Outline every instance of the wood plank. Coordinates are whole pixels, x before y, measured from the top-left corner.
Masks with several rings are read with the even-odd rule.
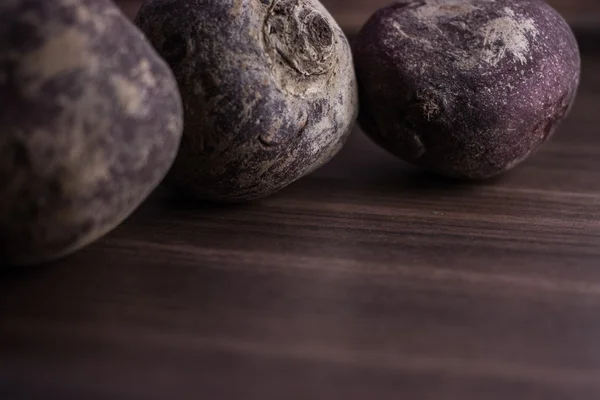
[[[104,239],[68,259],[35,269],[0,270],[0,398],[9,399],[318,399],[565,400],[594,400],[600,398],[600,199],[599,77],[600,58],[585,59],[583,89],[572,114],[552,142],[517,170],[496,181],[481,185],[460,184],[417,173],[377,148],[357,130],[341,154],[329,165],[271,198],[233,207],[188,203],[160,190],[128,221]]]

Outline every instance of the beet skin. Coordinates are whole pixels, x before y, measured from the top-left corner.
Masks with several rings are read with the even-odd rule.
[[[324,7],[316,0],[146,0],[136,18],[136,22],[174,71],[182,96],[185,111],[184,130],[181,149],[168,180],[174,186],[199,198],[234,202],[256,199],[273,193],[324,164],[341,148],[355,121],[357,113],[357,88],[350,47],[343,33]]]
[[[361,105],[359,120],[363,130],[381,146],[406,161],[429,170],[452,177],[475,179],[488,178],[507,171],[522,161],[548,139],[572,106],[580,79],[580,57],[576,41],[570,28],[560,15],[542,0],[420,0],[398,2],[375,13],[361,30],[354,47]]]

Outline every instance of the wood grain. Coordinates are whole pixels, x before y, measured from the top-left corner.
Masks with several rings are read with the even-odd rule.
[[[161,190],[121,227],[95,245],[63,261],[37,269],[4,270],[0,276],[0,398],[5,399],[398,399],[596,399],[600,398],[600,200],[599,79],[595,76],[600,59],[587,59],[583,89],[572,115],[551,143],[519,169],[492,183],[481,185],[460,184],[417,173],[375,147],[358,130],[338,158],[328,166],[271,198],[245,205],[224,206],[184,203]]]
[[[211,399],[438,400],[597,400],[600,396],[600,148],[598,105],[600,101],[600,58],[589,54],[584,60],[584,79],[577,105],[554,139],[520,168],[496,181],[480,185],[452,182],[416,172],[374,146],[357,130],[334,162],[271,198],[245,205],[223,206],[182,201],[161,189],[123,225],[101,241],[67,259],[35,269],[0,269],[0,399],[104,399]]]

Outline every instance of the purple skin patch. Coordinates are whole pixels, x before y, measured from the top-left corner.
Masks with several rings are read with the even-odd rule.
[[[548,139],[568,113],[574,101],[580,78],[580,57],[577,43],[569,26],[557,12],[541,0],[421,0],[399,2],[376,12],[361,30],[354,44],[355,67],[358,79],[361,105],[359,120],[362,128],[376,143],[407,162],[446,176],[480,180],[498,175],[517,165]]]
[[[109,0],[1,0],[0,5],[0,192],[0,264],[33,264],[64,256],[94,241],[121,223],[147,196],[165,176],[175,157],[182,133],[182,107],[175,80],[166,63],[161,60],[139,30],[127,20]]]

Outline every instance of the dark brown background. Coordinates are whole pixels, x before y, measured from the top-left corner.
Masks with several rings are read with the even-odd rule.
[[[0,270],[0,399],[233,399],[364,400],[369,399],[452,400],[596,400],[600,398],[600,61],[592,16],[598,8],[596,0],[557,3],[577,28],[584,55],[583,83],[575,109],[554,139],[524,165],[500,179],[483,185],[458,184],[418,173],[376,148],[357,130],[339,156],[331,164],[272,197],[246,205],[224,206],[185,203],[160,190],[120,228],[79,254],[37,269]],[[330,3],[336,15],[345,15],[349,33],[362,21],[375,2],[342,2]]]

